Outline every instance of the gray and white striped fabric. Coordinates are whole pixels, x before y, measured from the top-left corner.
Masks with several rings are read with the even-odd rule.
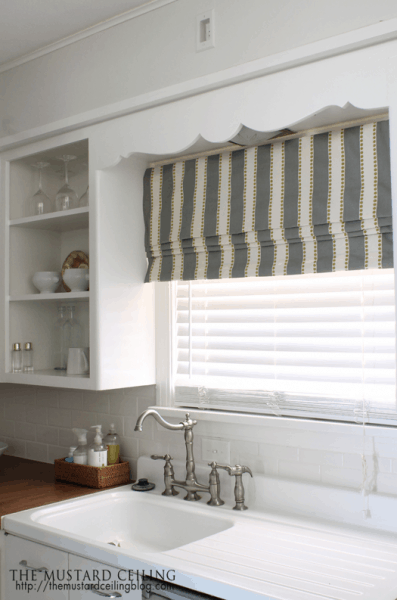
[[[149,263],[146,281],[213,279],[293,274],[393,267],[390,157],[388,120],[274,143],[155,167],[146,171],[144,181],[145,244]]]

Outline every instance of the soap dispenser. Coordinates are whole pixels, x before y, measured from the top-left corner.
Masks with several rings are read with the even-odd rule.
[[[77,448],[73,451],[73,463],[87,465],[88,460],[87,449],[87,435],[88,431],[86,429],[74,428],[73,431],[76,435],[78,439],[78,444]]]
[[[110,426],[109,432],[104,439],[104,443],[107,447],[108,461],[108,465],[116,464],[120,462],[120,438],[116,432],[115,425],[112,423]]]
[[[78,448],[75,446],[71,446],[69,450],[68,457],[65,458],[65,461],[69,463],[73,463],[74,461],[74,451]]]
[[[101,467],[107,466],[107,446],[102,441],[102,437],[101,425],[95,425],[91,427],[96,429],[96,434],[93,443],[89,446],[88,453],[88,466]]]

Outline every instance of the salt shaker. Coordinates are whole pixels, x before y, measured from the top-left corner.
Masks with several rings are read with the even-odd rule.
[[[33,350],[31,341],[24,344],[23,361],[23,372],[26,373],[31,373],[34,371],[33,362]]]
[[[14,343],[13,346],[12,352],[12,356],[11,371],[14,373],[21,373],[22,371],[22,357],[21,344],[19,343]]]

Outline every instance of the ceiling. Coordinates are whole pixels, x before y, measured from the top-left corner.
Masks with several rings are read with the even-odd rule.
[[[36,51],[48,45],[101,23],[119,15],[145,5],[151,4],[151,0],[0,0],[0,65],[4,64]]]

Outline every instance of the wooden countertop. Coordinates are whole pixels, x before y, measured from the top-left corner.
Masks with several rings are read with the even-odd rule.
[[[0,517],[12,513],[76,497],[94,493],[101,490],[85,487],[71,483],[55,481],[54,476],[54,465],[11,456],[1,455],[0,460]]]

